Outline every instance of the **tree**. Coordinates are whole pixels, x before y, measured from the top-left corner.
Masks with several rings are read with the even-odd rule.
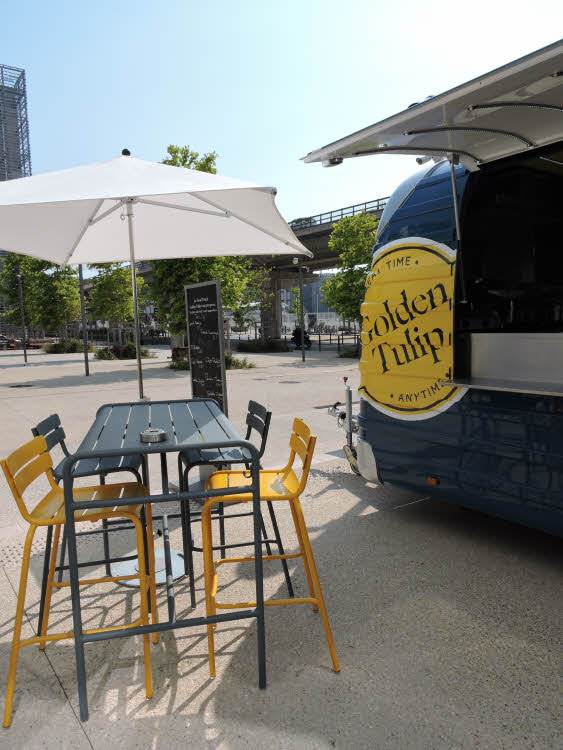
[[[270,310],[273,295],[270,283],[270,270],[264,266],[255,266],[249,268],[246,278],[246,285],[239,301],[231,306],[234,321],[237,326],[242,327],[246,326],[249,321],[253,319],[253,312],[258,308],[262,314]]]
[[[93,280],[93,286],[90,298],[90,307],[96,318],[106,319],[118,328],[119,343],[122,343],[122,324],[134,318],[134,309],[130,267],[119,263],[108,263],[106,264],[92,264],[91,267],[97,270],[98,274]],[[137,274],[137,285],[139,301],[143,295],[144,279]]]
[[[248,298],[245,294],[252,286],[253,271],[251,258],[230,256],[216,257],[190,258],[170,260],[160,260],[152,262],[153,275],[151,289],[151,297],[157,308],[158,319],[174,334],[184,333],[186,328],[184,285],[217,279],[221,280],[222,301],[224,307],[236,311]],[[168,156],[162,163],[172,166],[188,168],[215,174],[217,154],[213,151],[200,156],[199,152],[193,151],[188,146],[182,147],[171,145],[167,149]]]
[[[376,231],[379,220],[371,214],[363,212],[359,215],[342,219],[335,224],[329,240],[330,249],[339,254],[338,270],[331,278],[325,281],[321,289],[324,302],[335,310],[342,319],[362,321],[360,309],[365,297],[365,282],[371,266],[371,260]]]
[[[21,320],[20,315],[18,282],[17,273],[21,270],[26,325],[59,332],[64,338],[67,325],[79,319],[80,315],[80,301],[76,269],[69,267],[62,267],[43,260],[10,253],[5,259],[0,274],[0,292],[9,308],[3,316],[7,322],[19,325]]]
[[[205,154],[200,158],[199,152],[193,151],[187,146],[181,147],[173,145],[169,145],[167,149],[168,157],[163,160],[162,163],[171,166],[176,166],[183,167],[209,173],[216,174],[216,163],[217,153],[213,151]]]
[[[301,295],[299,287],[295,287],[290,290],[292,295],[292,301],[290,307],[290,312],[296,316],[296,320],[300,325],[300,319],[301,307],[300,305]],[[306,315],[307,311],[304,304],[303,309],[304,315]]]

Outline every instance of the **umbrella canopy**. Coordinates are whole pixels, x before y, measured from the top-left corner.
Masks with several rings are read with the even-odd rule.
[[[128,156],[122,156],[105,162],[0,183],[0,248],[54,262],[60,265],[130,260],[130,252],[127,222],[122,220],[126,203],[132,204],[135,221],[135,260],[224,255],[311,254],[297,239],[276,208],[274,189],[203,172],[148,162]]]
[[[135,267],[135,260],[146,260],[234,255],[312,254],[299,242],[275,206],[275,189],[198,171],[134,159],[124,150],[124,155],[105,162],[0,183],[0,249],[32,256],[62,265],[131,260],[139,389],[140,398],[144,398]],[[85,339],[85,362],[87,375],[87,345]]]

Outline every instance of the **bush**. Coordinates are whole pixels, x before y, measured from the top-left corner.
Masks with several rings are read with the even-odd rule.
[[[65,339],[58,342],[48,343],[43,346],[43,351],[50,354],[69,353],[78,353],[83,351],[83,341],[76,339]],[[88,343],[88,351],[93,351],[92,345]]]
[[[238,351],[252,353],[277,352],[287,352],[291,351],[290,347],[281,339],[267,339],[265,342],[259,339],[254,340],[244,341],[238,342]]]
[[[95,358],[101,360],[116,360],[117,356],[114,354],[110,348],[99,348],[95,350]]]
[[[99,348],[95,350],[95,357],[100,360],[131,359],[136,359],[136,347],[134,342],[129,342],[123,345],[115,345],[109,348]],[[154,358],[154,355],[150,353],[149,349],[145,348],[141,348],[141,358]]]
[[[227,354],[225,356],[225,365],[227,370],[234,369],[248,369],[256,367],[253,363],[248,362],[247,358],[239,359]],[[175,370],[189,370],[189,361],[185,359],[178,360],[170,362],[169,368]]]
[[[189,361],[186,359],[178,359],[173,361],[169,364],[169,368],[175,370],[188,370],[190,369],[189,365]]]
[[[340,358],[360,358],[360,347],[354,347],[352,348],[344,349],[339,355]]]
[[[255,364],[249,362],[246,357],[238,359],[227,353],[225,356],[225,365],[227,370],[234,369],[249,369],[257,367]]]

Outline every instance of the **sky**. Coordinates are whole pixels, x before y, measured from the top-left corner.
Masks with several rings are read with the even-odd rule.
[[[445,1],[283,0],[276,3],[252,0],[195,2],[173,0],[147,1],[24,0],[1,7],[0,63],[26,69],[33,174],[101,161],[117,156],[125,146],[138,158],[160,162],[165,156],[167,144],[188,145],[199,152],[216,151],[218,171],[226,176],[278,188],[277,205],[287,221],[389,195],[401,181],[418,168],[412,156],[381,156],[350,160],[334,170],[299,161],[308,152],[486,72],[558,40],[563,28],[563,3],[546,0],[502,2],[498,0]]]

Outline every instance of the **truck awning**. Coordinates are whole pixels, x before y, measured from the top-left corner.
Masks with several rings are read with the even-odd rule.
[[[337,165],[344,159],[381,153],[418,155],[439,158],[457,155],[464,166],[473,171],[485,164],[563,140],[563,39],[553,44],[437,96],[432,97],[384,120],[309,153],[304,159],[306,163],[323,161],[325,167]]]

